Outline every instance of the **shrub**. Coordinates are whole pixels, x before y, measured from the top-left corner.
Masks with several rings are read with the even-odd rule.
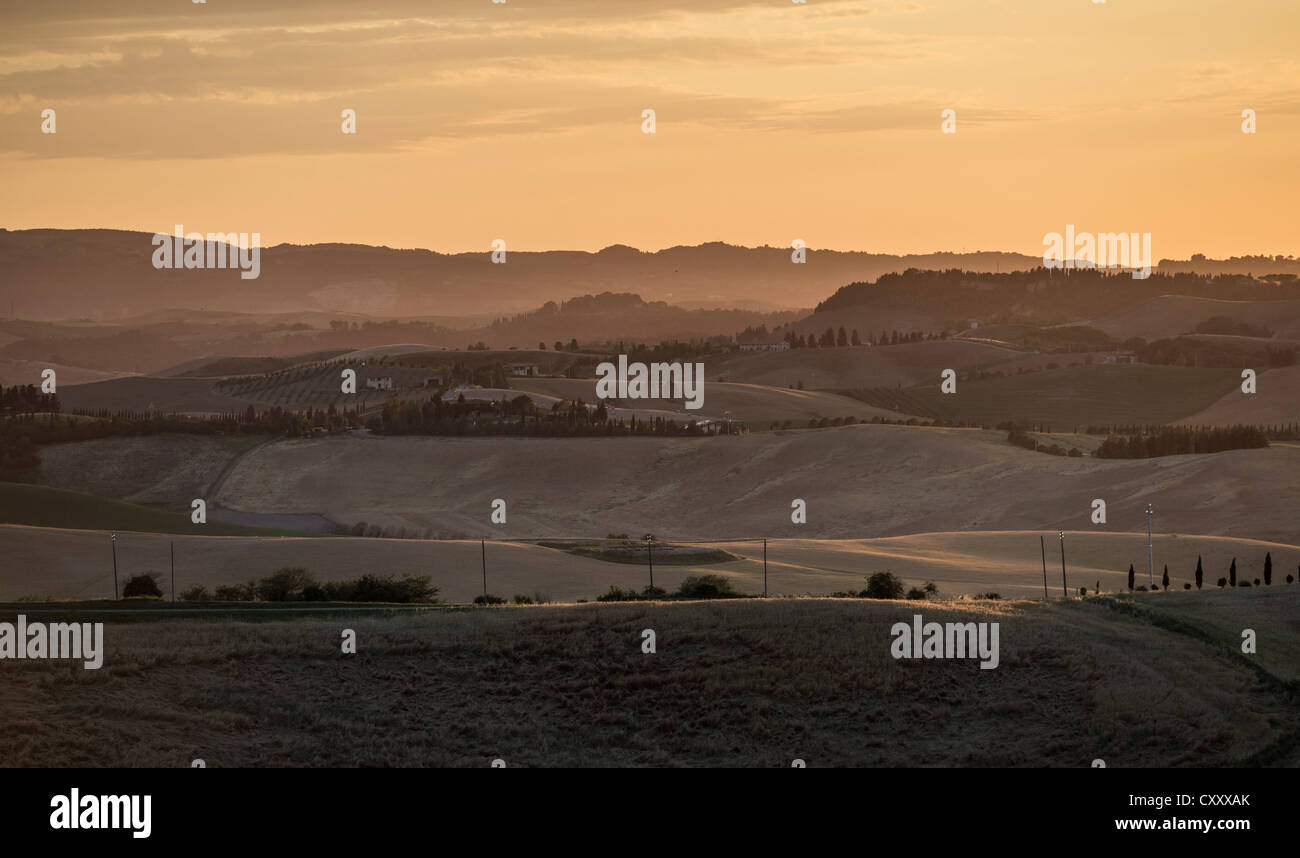
[[[1256,577],[1253,581],[1254,586],[1260,586],[1260,579]]]
[[[211,595],[202,584],[195,584],[194,586],[180,593],[179,597],[181,601],[209,601],[212,597]]]
[[[148,574],[142,574],[130,578],[123,587],[122,598],[135,598],[139,597],[152,598],[161,598],[163,594],[154,577]]]
[[[602,595],[597,597],[596,601],[601,602],[612,602],[637,601],[641,599],[641,595],[632,590],[625,590],[614,585],[611,585],[608,592]]]
[[[667,591],[660,587],[648,586],[642,590],[641,598],[648,600],[660,600],[666,598],[668,595]]]
[[[530,605],[535,604],[533,598],[525,594],[515,594],[513,600],[515,604],[524,605]]]
[[[1087,595],[1087,591],[1086,587],[1081,586],[1079,589],[1079,595],[1081,596],[1085,596]]]
[[[973,597],[976,599],[1001,600],[1000,593],[994,592],[989,592],[987,593],[977,594]]]
[[[439,589],[430,585],[431,576],[404,576],[399,580],[395,580],[392,574],[381,576],[367,574],[358,579],[352,587],[351,600],[359,602],[384,602],[403,603],[434,602]]]
[[[720,575],[688,576],[681,584],[676,595],[681,598],[694,599],[714,599],[735,598],[743,595],[735,590],[730,580]]]
[[[904,595],[904,586],[901,580],[888,571],[873,573],[867,580],[867,586],[861,593],[862,598],[883,599],[901,599]]]
[[[1251,582],[1244,580],[1240,581],[1238,586],[1242,588],[1246,588],[1251,587]]]
[[[1190,590],[1192,586],[1190,582],[1185,582],[1183,586],[1184,590]]]
[[[489,593],[475,597],[472,603],[479,605],[498,605],[507,603],[506,599]]]
[[[247,601],[247,594],[244,586],[240,585],[222,585],[217,587],[213,597],[214,601]]]
[[[1293,583],[1294,578],[1292,575],[1288,574],[1286,578],[1286,583],[1289,584]]]
[[[1218,579],[1217,584],[1220,588],[1224,588],[1227,584],[1227,578],[1222,577]]]
[[[295,601],[304,599],[304,588],[309,584],[315,583],[305,568],[297,567],[283,567],[271,575],[262,579],[256,586],[256,596],[265,601],[274,602]]]
[[[926,591],[919,587],[912,587],[907,591],[906,598],[909,600],[925,600],[927,597]]]

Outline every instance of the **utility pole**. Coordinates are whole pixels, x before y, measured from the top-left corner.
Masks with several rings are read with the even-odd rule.
[[[169,543],[170,547],[171,580],[172,602],[176,602],[174,556],[174,540]]]
[[[647,534],[644,538],[647,545],[648,560],[649,566],[650,588],[652,590],[654,589],[653,576],[653,566],[652,545],[654,538],[652,534]]]
[[[1063,531],[1057,533],[1060,540],[1061,553],[1062,571],[1063,593],[1066,598],[1069,598],[1068,588],[1066,582],[1066,567],[1064,545],[1064,536]]]
[[[115,532],[111,536],[111,542],[113,562],[114,586],[114,600],[118,600],[118,574],[116,552],[116,542],[117,536]]]
[[[483,581],[483,596],[484,606],[488,606],[486,579],[485,540],[481,540],[482,579]]]
[[[1153,571],[1153,558],[1151,528],[1151,520],[1153,513],[1153,509],[1152,505],[1148,503],[1146,507],[1146,512],[1148,531],[1149,578],[1149,589],[1154,590]]]
[[[767,596],[767,541],[765,537],[763,540],[763,558],[764,580],[764,589],[763,593],[765,599]]]
[[[1043,581],[1044,589],[1044,596],[1045,602],[1049,598],[1048,593],[1047,576],[1045,560],[1045,538],[1040,534],[1040,548],[1042,552]]]

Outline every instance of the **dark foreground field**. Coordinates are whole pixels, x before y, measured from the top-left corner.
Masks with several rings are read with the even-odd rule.
[[[1046,604],[1030,602],[882,602],[817,599],[468,609],[268,619],[269,613],[194,615],[149,621],[99,611],[107,639],[103,669],[88,672],[77,662],[0,661],[0,763],[11,766],[188,766],[198,757],[211,766],[486,766],[499,757],[510,766],[788,766],[798,757],[811,766],[1088,766],[1100,758],[1109,766],[1300,765],[1300,587],[1150,595]],[[932,621],[999,621],[1001,665],[982,671],[976,661],[895,661],[890,654],[890,626],[917,613]],[[54,604],[5,605],[5,622],[21,611],[46,622],[74,618]],[[1240,654],[1243,628],[1258,632],[1258,655]],[[357,632],[357,655],[339,653],[343,628]],[[641,631],[657,631],[657,654],[641,653]]]

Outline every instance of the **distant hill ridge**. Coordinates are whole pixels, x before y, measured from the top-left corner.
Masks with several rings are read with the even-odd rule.
[[[380,316],[508,314],[534,309],[546,302],[602,292],[635,292],[650,302],[728,304],[792,309],[811,306],[842,285],[913,267],[995,271],[1032,267],[1040,260],[1020,254],[994,252],[899,255],[809,249],[805,264],[793,264],[789,247],[736,247],[719,241],[648,252],[618,244],[594,253],[582,251],[508,252],[506,264],[492,264],[488,246],[480,252],[450,254],[354,244],[274,245],[261,250],[260,277],[244,281],[229,269],[156,270],[151,265],[153,233],[101,229],[0,231],[0,314],[42,320],[77,318],[112,320],[172,308],[249,313],[330,312]],[[186,224],[186,229],[208,232],[204,224]],[[238,225],[213,224],[212,233]]]

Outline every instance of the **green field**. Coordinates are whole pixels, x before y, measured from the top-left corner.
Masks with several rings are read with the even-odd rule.
[[[316,534],[258,528],[212,521],[205,524],[194,524],[187,515],[109,499],[86,493],[27,484],[0,482],[0,524],[8,524],[86,530],[115,530],[133,532],[216,536],[320,536]]]
[[[937,381],[899,391],[877,390],[845,392],[879,407],[901,410],[925,417],[994,426],[1005,421],[1049,424],[1059,430],[1096,425],[1168,424],[1209,407],[1241,382],[1239,368],[1197,368],[1139,365],[1083,365],[1003,377],[958,382],[956,394],[943,394]]]

